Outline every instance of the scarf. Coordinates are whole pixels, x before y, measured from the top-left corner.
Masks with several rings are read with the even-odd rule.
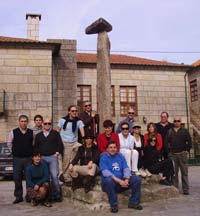
[[[63,117],[62,117],[65,121],[63,125],[63,130],[65,130],[68,122],[72,122],[72,132],[75,132],[77,125],[77,123],[80,119],[77,117],[73,118],[75,119],[70,119],[69,114],[67,116]]]

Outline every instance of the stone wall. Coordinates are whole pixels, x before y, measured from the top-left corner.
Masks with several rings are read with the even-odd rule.
[[[54,56],[53,57],[53,96],[52,94],[53,100],[53,117],[54,125],[55,127],[58,121],[61,117],[66,115],[68,106],[73,104],[77,104],[76,98],[77,80],[77,73],[76,52],[76,41],[74,40],[62,40],[52,39],[47,41],[52,42],[60,43],[61,45],[59,53]]]
[[[0,140],[5,142],[8,131],[17,126],[17,122],[19,114],[25,114],[29,116],[31,121],[29,126],[33,125],[33,118],[35,114],[50,115],[52,114],[52,70],[52,50],[30,49],[22,47],[13,48],[6,49],[0,48],[0,89],[5,90],[6,94],[5,103],[5,109],[6,111],[3,116],[0,117]]]
[[[163,110],[169,112],[171,122],[173,119],[174,115],[180,115],[185,124],[187,120],[186,115],[185,82],[184,79],[185,71],[172,70],[160,69],[123,69],[111,68],[111,84],[114,85],[115,93],[115,117],[113,117],[113,121],[117,123],[124,117],[120,117],[120,86],[136,86],[137,88],[138,115],[135,119],[136,121],[141,123],[143,127],[143,130],[146,130],[146,125],[142,123],[143,116],[147,117],[147,121],[150,122],[151,121],[156,122],[160,120],[160,114]],[[78,79],[77,81],[79,85],[92,85],[92,100],[93,108],[96,109],[96,68],[87,68],[83,66],[78,67]]]

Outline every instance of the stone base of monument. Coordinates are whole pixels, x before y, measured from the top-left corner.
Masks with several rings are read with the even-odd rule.
[[[82,206],[89,208],[91,210],[97,210],[104,209],[109,207],[108,201],[106,193],[102,192],[100,184],[100,177],[97,177],[96,181],[96,185],[93,190],[86,194],[83,188],[78,189],[73,192],[70,187],[67,187],[63,185],[62,188],[63,196],[67,198],[71,202],[75,205]],[[141,198],[141,202],[148,202],[152,201],[157,200],[172,198],[176,197],[180,195],[178,189],[173,186],[169,186],[161,185],[159,184],[160,176],[158,175],[153,175],[150,177],[144,178],[142,179]],[[123,206],[127,206],[128,204],[128,199],[130,194],[130,190],[125,191],[125,192],[118,194],[119,205]]]

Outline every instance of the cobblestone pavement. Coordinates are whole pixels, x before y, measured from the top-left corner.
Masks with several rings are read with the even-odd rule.
[[[132,214],[136,215],[161,216],[169,216],[173,215],[178,216],[189,216],[187,215],[196,216],[200,216],[200,167],[189,167],[190,183],[190,195],[186,196],[180,195],[180,197],[166,200],[158,201],[154,201],[147,203],[142,204],[144,208],[142,211],[138,211],[130,209],[128,209],[124,206],[120,207],[118,215],[126,216]],[[31,207],[30,204],[23,202],[19,204],[13,205],[12,202],[14,198],[13,195],[13,181],[0,181],[0,216],[32,216],[36,214],[39,216],[62,216],[60,215],[68,216],[66,215],[75,216],[93,216],[95,213],[95,216],[99,216],[104,214],[109,215],[114,215],[108,211],[110,209],[95,212],[79,206],[74,206],[66,199],[61,203],[57,203],[53,204],[53,207],[49,208],[43,206]]]

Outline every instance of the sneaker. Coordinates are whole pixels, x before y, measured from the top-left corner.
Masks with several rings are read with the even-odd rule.
[[[113,213],[117,213],[118,211],[118,206],[111,206],[110,212],[111,211]]]
[[[147,177],[151,177],[153,175],[147,170],[149,169],[145,169],[145,173],[147,174]]]
[[[139,168],[139,172],[142,177],[146,177],[147,175],[145,171],[141,168],[140,170]]]
[[[142,210],[144,208],[139,204],[135,204],[129,203],[128,206],[128,208],[132,208],[138,210]]]
[[[138,176],[142,175],[141,174],[139,171],[135,171],[135,175]]]
[[[46,201],[42,203],[44,206],[48,207],[52,207],[51,203],[50,203],[47,201]]]

